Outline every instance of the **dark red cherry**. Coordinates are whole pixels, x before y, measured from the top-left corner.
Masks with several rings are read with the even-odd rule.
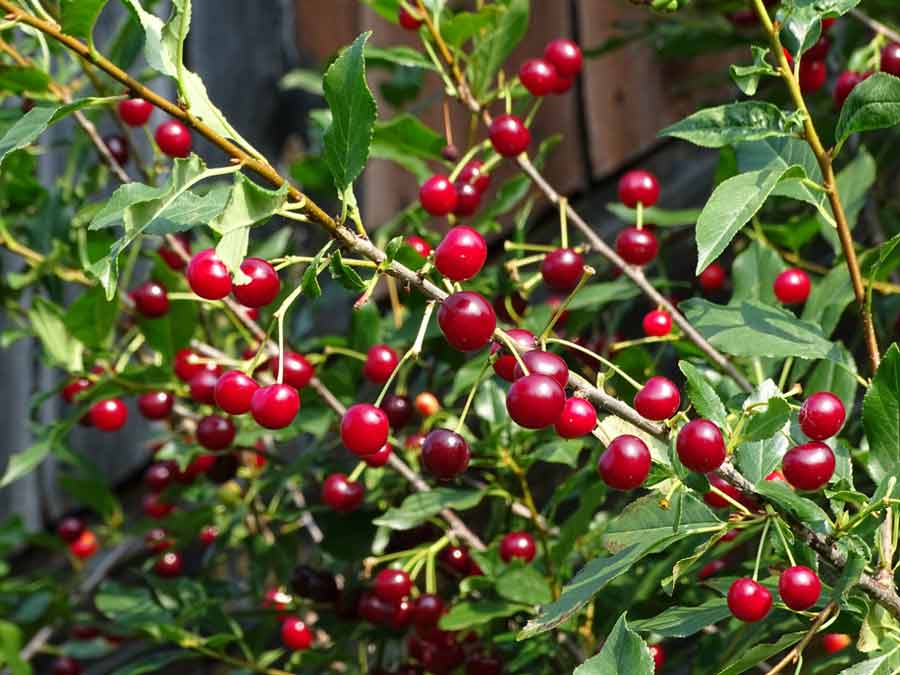
[[[189,264],[172,248],[165,243],[159,247],[157,252],[167,265],[172,269],[177,271],[182,270]],[[187,254],[191,254],[191,244],[186,234],[181,233],[173,235]]]
[[[241,262],[240,270],[252,280],[248,283],[241,285],[233,285],[232,291],[235,298],[243,305],[250,308],[256,308],[266,306],[276,299],[280,291],[281,286],[278,274],[270,263],[260,258],[250,257]]]
[[[81,675],[83,671],[78,662],[73,658],[66,656],[59,656],[54,661],[52,667],[52,675]]]
[[[566,77],[557,73],[557,75],[554,86],[553,93],[557,95],[561,95],[566,93],[571,89],[574,84],[575,78],[573,77]]]
[[[698,281],[703,291],[707,293],[715,292],[720,290],[724,287],[727,277],[727,273],[724,267],[718,262],[713,262],[704,269],[698,277]]]
[[[162,519],[171,514],[176,505],[166,501],[158,493],[146,493],[142,499],[142,510],[145,516],[154,519]]]
[[[801,429],[806,436],[815,441],[822,441],[837,435],[844,423],[846,415],[842,401],[829,391],[821,391],[813,394],[806,399],[801,407],[799,415],[799,422]]]
[[[522,560],[527,563],[532,561],[536,554],[536,547],[534,539],[529,533],[522,531],[515,531],[507,534],[502,538],[499,549],[500,555],[503,561],[508,563],[517,558]]]
[[[353,453],[359,456],[375,453],[387,443],[389,431],[389,422],[385,412],[371,404],[359,403],[351,406],[344,414],[341,421],[340,430],[342,440],[345,446]]]
[[[521,426],[531,429],[539,429],[548,427],[555,424],[562,413],[565,403],[565,391],[553,377],[540,374],[532,374],[517,379],[511,386],[507,394],[506,403],[507,410],[511,418]]]
[[[494,371],[501,377],[510,382],[514,381],[515,377],[514,373],[517,365],[517,360],[508,350],[502,342],[495,342],[491,348],[491,354],[495,354],[502,350],[502,354],[497,358],[493,365]],[[506,331],[507,335],[524,354],[536,348],[536,342],[535,337],[530,331],[523,329],[516,328]]]
[[[284,355],[283,376],[283,380],[286,384],[290,385],[299,391],[307,386],[315,375],[315,367],[303,356],[294,352],[287,351]],[[271,361],[270,367],[273,377],[277,378],[279,366],[278,357],[274,357]]]
[[[157,553],[161,553],[171,548],[175,543],[165,530],[161,528],[152,528],[145,534],[144,541],[144,545],[150,552]]]
[[[471,159],[463,168],[459,175],[458,180],[467,183],[474,185],[479,192],[483,193],[489,188],[491,180],[491,176],[484,168],[483,162],[477,159]]]
[[[330,573],[313,568],[306,565],[298,565],[293,572],[290,583],[291,590],[300,597],[323,603],[327,602],[332,603],[336,601],[340,595],[334,576]]]
[[[436,249],[434,258],[435,266],[441,274],[454,281],[462,281],[470,279],[477,275],[482,268],[487,258],[487,245],[481,234],[471,228],[463,226],[451,228]]]
[[[654,672],[661,672],[666,660],[665,650],[661,644],[649,645],[650,654],[654,662]]]
[[[855,87],[867,78],[866,74],[850,71],[845,71],[840,73],[836,80],[833,96],[834,103],[836,108],[840,109]]]
[[[404,29],[412,31],[419,29],[424,22],[420,19],[415,17],[401,4],[398,13],[398,22]]]
[[[470,569],[472,559],[467,549],[463,547],[450,545],[443,549],[439,555],[439,559],[441,563],[454,572],[461,575],[467,575]]]
[[[598,460],[598,471],[605,484],[614,489],[621,490],[630,490],[641,486],[649,473],[651,465],[651,455],[646,445],[641,439],[631,435],[622,435],[614,439],[608,446]]]
[[[568,385],[569,371],[568,366],[562,358],[554,353],[535,349],[522,354],[522,360],[525,364],[530,374],[538,374],[550,377],[556,381],[563,389]],[[514,380],[524,377],[524,372],[517,361],[512,373]]]
[[[214,390],[214,399],[217,406],[229,414],[236,415],[244,414],[250,410],[252,397],[259,387],[253,379],[241,371],[229,371],[220,376],[217,380]]]
[[[138,408],[142,416],[150,420],[157,420],[167,418],[172,412],[174,405],[174,398],[171,393],[164,391],[152,391],[140,395],[137,400]]]
[[[412,418],[413,410],[413,405],[408,396],[401,396],[397,394],[388,394],[381,403],[380,407],[387,416],[391,429],[396,430],[401,429],[407,425]]]
[[[358,609],[358,613],[359,617],[370,623],[377,625],[389,625],[394,615],[395,607],[394,603],[389,602],[380,598],[373,593],[362,593],[362,595],[359,600]]]
[[[229,419],[216,415],[207,415],[200,420],[197,426],[196,433],[197,442],[206,449],[215,451],[222,450],[229,447],[232,443],[236,434],[236,430],[234,425]]]
[[[430,254],[432,250],[431,246],[422,238],[416,235],[410,235],[405,238],[405,243],[414,249],[418,254],[424,258],[427,258]]]
[[[713,422],[703,419],[698,419],[686,423],[679,432],[676,441],[676,450],[683,465],[690,470],[703,473],[707,473],[715,470],[724,462],[726,455],[725,443],[719,427]]]
[[[190,397],[194,402],[212,405],[215,401],[215,390],[219,377],[214,371],[208,370],[202,370],[192,377],[189,384]]]
[[[473,185],[460,181],[456,181],[455,186],[458,198],[457,206],[453,214],[459,217],[467,217],[472,215],[478,210],[481,200],[481,192]]]
[[[835,458],[832,449],[823,443],[815,441],[792,448],[786,452],[782,460],[782,470],[785,477],[792,486],[800,490],[815,491],[825,486],[832,477],[835,467]]]
[[[826,63],[822,60],[816,60],[805,58],[801,61],[799,72],[799,81],[802,93],[812,94],[820,90],[827,83],[827,68]]]
[[[178,465],[173,460],[153,463],[144,473],[144,482],[151,491],[160,492],[170,485],[178,471]]]
[[[300,651],[308,649],[312,644],[313,640],[313,636],[311,631],[302,620],[296,617],[288,617],[282,622],[281,629],[281,640],[285,648],[292,651]]]
[[[467,442],[458,434],[447,429],[434,429],[426,436],[422,449],[422,460],[426,469],[439,480],[449,480],[463,473],[469,465],[470,453]]]
[[[881,71],[900,78],[900,43],[895,42],[891,42],[882,49],[881,56]]]
[[[790,567],[782,573],[779,580],[779,594],[781,598],[788,607],[796,611],[806,611],[815,605],[820,596],[822,588],[819,578],[814,571],[807,567],[800,565]]]
[[[62,519],[57,526],[57,534],[64,542],[71,543],[77,540],[85,530],[85,522],[79,518],[70,516]]]
[[[398,602],[405,597],[410,594],[413,584],[409,575],[404,570],[389,568],[380,571],[375,578],[373,586],[374,593],[381,599],[394,603]]]
[[[105,136],[101,139],[106,146],[110,154],[121,167],[128,162],[129,156],[129,147],[127,141],[123,136],[114,134]]]
[[[423,594],[416,598],[413,608],[413,620],[418,626],[427,627],[435,627],[445,611],[446,607],[440,596],[433,594]]]
[[[502,675],[503,671],[503,661],[498,653],[489,653],[475,652],[467,655],[465,662],[465,675]]]
[[[646,228],[629,227],[622,230],[616,240],[616,252],[627,262],[633,265],[642,266],[651,262],[656,258],[659,248],[658,241],[655,235]]]
[[[291,424],[296,417],[301,407],[301,398],[297,390],[289,384],[276,384],[258,388],[252,395],[250,402],[250,412],[255,421],[261,426],[268,429],[282,429]]]
[[[547,254],[542,262],[540,270],[544,283],[552,290],[562,293],[568,293],[575,289],[583,274],[584,268],[584,260],[581,254],[572,249],[561,248]]]
[[[216,256],[214,249],[210,248],[195,254],[188,265],[186,273],[187,279],[192,291],[202,298],[210,300],[218,300],[227,296],[232,290],[232,284],[230,274],[224,262]]]
[[[804,303],[807,299],[810,293],[811,285],[808,275],[802,270],[798,268],[791,268],[782,272],[777,276],[773,286],[773,290],[776,297],[781,303],[791,305]]]
[[[680,393],[677,387],[667,378],[660,376],[651,377],[635,396],[633,402],[635,408],[644,418],[657,421],[669,419],[677,412],[681,401]]]
[[[161,124],[157,129],[155,133],[155,140],[161,151],[169,157],[178,158],[184,158],[189,155],[192,147],[192,140],[191,131],[181,122],[177,120],[170,120]]]
[[[99,550],[99,544],[96,536],[91,530],[84,530],[78,538],[69,544],[69,551],[73,556],[82,560],[92,557]]]
[[[745,577],[735,580],[727,593],[727,603],[732,615],[744,622],[755,622],[765,618],[772,606],[772,595],[765,587],[753,580]]]
[[[573,439],[591,433],[597,424],[597,413],[593,406],[585,399],[578,397],[571,397],[566,400],[563,410],[555,424],[556,433],[564,438]]]
[[[369,466],[375,468],[379,468],[385,466],[388,462],[392,454],[393,450],[392,446],[389,443],[384,445],[381,449],[374,453],[362,456],[362,460]]]
[[[519,70],[519,78],[522,84],[533,96],[542,97],[553,93],[557,83],[558,74],[556,70],[548,61],[538,58],[525,61],[521,66]]]
[[[642,324],[643,330],[646,336],[651,337],[662,337],[671,333],[672,323],[672,319],[670,314],[664,310],[652,310],[645,315]]]
[[[151,103],[141,98],[132,98],[119,102],[117,109],[120,119],[127,125],[131,127],[139,127],[146,124],[152,114],[154,107]]]
[[[724,570],[727,566],[726,561],[721,559],[714,559],[703,566],[698,573],[698,580],[703,581],[710,577],[715,575]]]
[[[117,398],[113,398],[99,401],[93,404],[89,411],[89,418],[93,426],[103,431],[115,431],[123,427],[127,421],[128,417],[128,409],[123,401]]]
[[[328,506],[337,512],[344,513],[354,511],[362,502],[364,495],[364,488],[358,481],[349,481],[347,475],[340,473],[336,473],[328,476],[323,485],[322,492],[322,501]]]
[[[90,380],[82,377],[69,382],[61,391],[61,395],[65,402],[70,404],[74,403],[79,394],[89,389],[92,385]]]
[[[154,565],[154,571],[158,576],[168,578],[174,578],[181,575],[183,564],[181,556],[178,552],[169,551],[164,553],[159,557]]]
[[[363,375],[372,382],[378,384],[383,384],[387,382],[399,362],[399,358],[395,350],[389,346],[384,344],[375,344],[368,351],[363,370]]]
[[[503,157],[514,157],[526,151],[531,141],[531,135],[528,129],[519,117],[507,114],[496,117],[492,122],[489,131],[490,140],[495,151]]]
[[[814,45],[807,50],[803,55],[803,60],[821,61],[826,59],[831,45],[829,38],[825,34],[823,29],[823,33],[819,38]]]
[[[458,196],[454,184],[444,175],[438,174],[430,178],[420,187],[419,196],[422,207],[432,216],[445,216],[454,212],[457,206]]]
[[[579,74],[582,68],[583,58],[581,50],[577,44],[569,39],[559,38],[550,42],[546,47],[544,53],[544,57],[562,77],[573,77]]]
[[[464,352],[479,350],[488,344],[496,327],[496,316],[491,306],[484,297],[474,292],[465,291],[455,293],[444,300],[438,312],[438,323],[447,341],[456,349]]]
[[[631,208],[635,208],[639,202],[645,207],[653,207],[659,199],[660,188],[657,178],[648,171],[640,170],[632,170],[623,175],[619,183],[619,197],[621,202]]]

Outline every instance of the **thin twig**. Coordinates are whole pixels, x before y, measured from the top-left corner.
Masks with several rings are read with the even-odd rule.
[[[775,675],[781,672],[791,664],[799,659],[803,651],[808,645],[834,610],[836,609],[836,605],[832,602],[827,605],[818,615],[808,631],[797,645],[786,654],[768,673],[768,675]]]
[[[852,8],[849,13],[877,33],[884,35],[894,42],[900,43],[900,33],[881,22],[870,17],[857,8]]]

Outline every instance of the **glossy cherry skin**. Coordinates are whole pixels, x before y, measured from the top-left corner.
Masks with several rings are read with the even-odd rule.
[[[658,254],[659,246],[656,236],[646,228],[629,227],[622,230],[617,237],[615,245],[617,253],[628,263],[637,266],[643,266],[653,261]]]
[[[392,446],[388,443],[376,452],[371,454],[365,455],[361,458],[369,467],[378,468],[385,466],[388,462],[392,454],[393,450]]]
[[[478,350],[488,345],[496,327],[496,316],[491,306],[484,297],[474,292],[464,291],[448,296],[438,309],[438,323],[446,339],[455,349],[466,352]]]
[[[434,263],[439,272],[453,281],[464,281],[472,278],[480,272],[487,258],[487,245],[482,235],[474,229],[464,226],[459,226],[451,229],[445,236],[435,251]]]
[[[389,431],[389,422],[385,412],[371,404],[359,403],[351,406],[342,417],[340,428],[341,437],[344,444],[351,452],[359,456],[375,453],[383,447],[387,442]]]
[[[361,483],[354,481],[349,481],[347,475],[340,473],[328,475],[323,485],[322,492],[322,501],[335,511],[342,513],[352,512],[360,505],[364,496],[364,489]]]
[[[662,337],[671,333],[672,323],[672,319],[670,314],[664,310],[658,310],[649,311],[643,319],[642,326],[644,333],[649,337]]]
[[[435,627],[445,611],[446,607],[444,602],[438,595],[432,594],[422,594],[417,597],[413,606],[413,621],[417,626],[428,627]]]
[[[133,127],[139,127],[145,125],[149,120],[154,109],[153,105],[147,101],[141,98],[132,98],[119,102],[117,108],[120,119],[128,126]]]
[[[666,658],[665,651],[661,644],[649,645],[649,650],[654,663],[654,668],[655,672],[660,672],[664,666]]]
[[[836,633],[828,633],[823,636],[822,645],[825,652],[830,655],[849,647],[852,641],[850,636],[846,634]]]
[[[115,431],[123,427],[127,421],[128,417],[128,409],[123,401],[117,398],[98,401],[92,405],[89,412],[89,418],[93,426],[103,431]]]
[[[515,531],[507,534],[501,539],[499,550],[502,560],[507,563],[516,558],[520,559],[528,563],[532,561],[536,554],[536,547],[534,539],[529,533],[522,531]]]
[[[726,455],[726,449],[722,433],[716,424],[708,420],[699,419],[686,423],[679,432],[676,441],[676,450],[683,465],[690,470],[703,473],[707,473],[715,470],[724,462]]]
[[[565,392],[558,382],[551,377],[539,374],[533,374],[517,379],[511,386],[507,394],[506,403],[507,410],[511,418],[521,426],[531,429],[542,429],[555,424],[562,413],[565,403]]]
[[[389,602],[396,603],[408,595],[412,589],[413,584],[409,574],[399,569],[388,568],[380,571],[377,575],[374,581],[373,588],[374,593],[380,598]]]
[[[826,63],[822,60],[811,59],[806,56],[801,62],[799,70],[799,80],[802,93],[812,94],[820,90],[827,83],[827,68]]]
[[[69,548],[70,553],[75,557],[83,560],[89,558],[95,554],[99,547],[98,541],[95,534],[89,530],[84,530],[76,540],[70,543]]]
[[[526,151],[531,141],[531,133],[519,117],[506,114],[494,118],[489,129],[489,137],[495,151],[503,157],[514,157]]]
[[[484,193],[490,186],[491,176],[484,168],[483,162],[477,159],[471,159],[463,168],[458,177],[459,181],[465,182],[473,185],[480,193]]]
[[[678,410],[681,401],[680,392],[673,382],[662,376],[654,376],[648,380],[635,396],[633,401],[635,409],[646,419],[660,421],[671,418]]]
[[[312,644],[313,636],[310,630],[302,620],[297,617],[287,617],[282,621],[281,630],[281,640],[284,647],[292,651],[299,651],[308,649]]]
[[[582,255],[572,249],[561,248],[547,254],[541,264],[540,271],[544,282],[550,289],[560,293],[568,293],[575,289],[583,274],[584,266],[584,260]]]
[[[544,57],[562,77],[572,77],[578,75],[582,68],[583,62],[583,58],[581,50],[577,44],[570,40],[562,38],[558,38],[550,42],[546,47],[544,53]]]
[[[806,436],[815,441],[821,441],[834,436],[842,429],[846,416],[845,409],[841,400],[831,392],[823,391],[812,394],[802,404],[799,414],[799,422],[801,429]]]
[[[516,357],[509,353],[507,348],[501,342],[495,342],[491,348],[491,354],[495,354],[502,351],[501,355],[494,361],[493,368],[495,373],[505,380],[512,382],[515,378],[515,371],[517,364]],[[535,337],[530,331],[524,329],[514,328],[505,332],[522,352],[527,353],[537,347]]]
[[[605,484],[616,490],[630,490],[641,486],[646,479],[651,467],[651,455],[645,443],[640,439],[631,435],[623,435],[614,439],[599,458],[597,467],[600,475]]]
[[[709,293],[715,292],[721,290],[724,286],[727,279],[727,273],[724,267],[718,262],[713,262],[704,269],[697,278],[700,286],[704,292]]]
[[[78,662],[73,658],[66,656],[60,656],[55,659],[52,666],[52,675],[81,675],[82,669]]]
[[[792,448],[786,452],[782,460],[782,470],[785,477],[792,486],[800,490],[815,491],[825,486],[832,477],[835,467],[835,458],[832,449],[823,443],[815,441]]]
[[[552,378],[563,388],[567,386],[569,375],[569,370],[567,364],[561,357],[554,353],[535,349],[522,354],[522,360],[525,364],[530,374],[536,374],[545,375]],[[517,361],[513,371],[513,379],[517,380],[525,375]]]
[[[415,250],[418,254],[424,258],[427,258],[430,254],[432,250],[431,246],[423,238],[416,235],[410,235],[405,238],[405,243]]]
[[[199,444],[206,449],[215,451],[222,450],[229,447],[232,443],[236,434],[236,430],[234,425],[229,419],[216,415],[207,415],[199,421],[196,431],[196,439]]]
[[[150,420],[157,420],[167,418],[171,413],[174,406],[174,398],[171,393],[163,391],[155,391],[142,394],[137,399],[138,408],[142,416]]]
[[[191,378],[189,385],[190,397],[194,402],[212,405],[215,401],[215,390],[219,377],[215,372],[208,370],[202,370]]]
[[[705,564],[698,572],[698,580],[702,581],[723,571],[727,566],[726,560],[716,559]]]
[[[79,518],[70,516],[62,519],[57,526],[57,534],[64,542],[71,543],[77,540],[85,530],[85,522]]]
[[[521,66],[519,70],[519,78],[522,84],[533,96],[542,97],[553,93],[557,83],[558,74],[555,68],[545,59],[536,58],[525,61]]]
[[[289,384],[276,384],[259,387],[252,395],[250,401],[250,411],[253,418],[260,426],[269,429],[282,429],[291,424],[296,417],[301,407],[301,398],[297,390]]]
[[[620,201],[630,208],[635,208],[639,202],[645,207],[652,207],[658,201],[660,189],[657,178],[649,172],[642,170],[632,170],[623,175],[620,180],[618,188]]]
[[[160,492],[170,485],[178,471],[178,464],[171,460],[167,461],[157,462],[148,467],[144,475],[144,482],[151,491]]]
[[[781,598],[788,607],[796,611],[805,611],[815,605],[821,594],[822,586],[819,578],[814,571],[807,567],[800,565],[790,567],[782,573],[779,580],[779,594]]]
[[[892,42],[887,45],[882,49],[881,56],[881,71],[895,76],[900,77],[900,43]]]
[[[299,391],[307,386],[315,375],[315,368],[303,355],[293,352],[288,351],[284,353],[283,376],[283,381]],[[270,369],[273,376],[277,378],[279,366],[278,357],[274,357],[271,361]]]
[[[866,74],[850,71],[845,71],[840,74],[836,80],[833,95],[834,104],[836,109],[840,109],[855,87],[867,78]]]
[[[391,429],[396,430],[401,429],[407,425],[411,418],[413,413],[413,405],[409,397],[393,394],[389,394],[383,400],[380,406],[387,416]]]
[[[401,27],[407,30],[413,31],[418,29],[423,23],[423,20],[417,18],[410,13],[405,7],[401,5],[398,12],[398,21]]]
[[[429,215],[438,217],[447,215],[453,212],[457,207],[458,197],[454,184],[444,175],[439,174],[431,177],[420,187],[419,196],[421,205]]]
[[[236,415],[244,414],[250,410],[252,397],[259,387],[253,379],[241,371],[229,371],[218,378],[214,390],[214,399],[217,406],[229,414]]]
[[[389,346],[384,344],[378,344],[373,346],[368,350],[366,360],[363,369],[363,375],[370,381],[377,384],[382,384],[386,383],[397,366],[399,362],[399,358],[395,350]]]
[[[563,438],[572,439],[581,437],[592,432],[597,423],[597,413],[592,404],[580,397],[571,397],[566,400],[563,410],[555,424],[556,433]]]
[[[461,474],[467,469],[470,459],[470,451],[467,443],[461,435],[447,429],[433,429],[426,437],[422,449],[422,461],[426,469],[439,480],[449,480]]]
[[[781,303],[789,305],[805,303],[810,293],[811,285],[808,275],[802,270],[798,268],[791,268],[782,272],[777,276],[773,285],[773,290],[776,297]]]
[[[162,519],[168,516],[175,509],[175,505],[166,501],[158,494],[150,492],[144,495],[142,499],[142,511],[146,517],[154,519]]]
[[[244,306],[254,308],[266,306],[276,299],[280,291],[281,286],[278,274],[270,263],[260,258],[249,257],[242,262],[240,267],[242,272],[250,277],[251,281],[243,285],[233,285],[232,291],[235,298]]]
[[[481,203],[481,194],[475,186],[458,180],[455,184],[458,198],[457,206],[453,214],[459,217],[467,217],[476,213]]]
[[[102,141],[118,165],[122,166],[128,162],[129,156],[129,147],[125,138],[119,135],[108,135],[103,137]]]
[[[772,604],[772,595],[765,587],[749,578],[744,577],[734,581],[727,594],[727,603],[732,615],[744,622],[756,622],[762,620],[770,611]]]
[[[158,576],[166,578],[174,578],[180,576],[182,571],[183,563],[181,555],[176,552],[169,551],[163,554],[159,557],[154,565],[154,571]]]
[[[170,120],[161,124],[157,129],[155,133],[155,140],[161,151],[169,157],[178,158],[184,158],[188,156],[192,148],[192,140],[191,131],[181,122],[177,120]]]
[[[210,300],[218,300],[227,296],[232,290],[231,278],[227,267],[223,261],[216,256],[214,249],[210,248],[195,254],[188,265],[186,273],[188,282],[193,292],[202,298]]]
[[[439,560],[449,569],[461,575],[468,575],[472,561],[471,557],[466,548],[458,546],[448,546],[443,549],[439,555]]]
[[[173,366],[174,371],[177,377],[184,382],[189,382],[198,373],[208,367],[199,360],[202,358],[190,349],[181,349],[176,353]]]
[[[89,379],[81,377],[71,381],[61,390],[61,395],[65,402],[70,404],[74,403],[79,394],[87,390],[92,386],[92,382]]]

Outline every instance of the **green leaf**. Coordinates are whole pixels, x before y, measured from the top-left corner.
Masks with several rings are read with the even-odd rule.
[[[775,503],[783,509],[789,512],[816,531],[830,533],[832,529],[832,524],[826,513],[814,502],[796,493],[792,488],[782,481],[778,480],[769,481],[762,479],[755,484],[756,490],[762,495]]]
[[[698,275],[711,263],[719,257],[737,233],[759,210],[779,183],[786,178],[802,177],[804,173],[802,168],[796,165],[787,167],[780,166],[739,174],[721,183],[715,190],[701,213],[696,226],[696,237],[698,252],[696,271]]]
[[[83,346],[68,333],[62,311],[58,306],[39,296],[33,303],[28,315],[32,328],[44,347],[44,352],[51,364],[60,366],[71,372],[81,370]]]
[[[93,287],[85,292],[71,305],[67,309],[63,320],[68,333],[83,343],[86,347],[97,348],[104,346],[114,327],[118,316],[118,303],[107,300],[103,289],[99,287]]]
[[[194,329],[197,325],[198,303],[188,300],[172,300],[167,315],[155,319],[139,317],[138,322],[145,337],[148,346],[158,352],[166,362],[170,362],[178,350],[189,346]]]
[[[760,79],[767,76],[777,77],[778,73],[766,59],[769,52],[768,48],[762,48],[755,45],[751,47],[753,59],[753,63],[748,65],[731,65],[730,70],[731,78],[742,92],[748,96],[754,96],[757,91]]]
[[[437,161],[441,161],[441,152],[445,144],[444,138],[422,122],[415,116],[408,113],[402,113],[385,122],[375,124],[372,142],[373,153],[376,147],[388,146],[399,153]]]
[[[773,104],[760,101],[744,101],[741,102],[703,109],[660,131],[659,136],[669,136],[685,140],[701,147],[716,148],[743,142],[750,142],[773,136],[795,136],[802,130],[802,123],[796,115],[789,115]]]
[[[848,271],[846,265],[840,264],[828,273],[813,289],[801,315],[802,320],[820,325],[823,335],[828,336],[833,332],[846,308],[855,299]]]
[[[171,234],[184,231],[208,224],[220,216],[231,197],[232,184],[224,182],[217,182],[204,194],[199,194],[195,191],[189,190],[181,194],[146,227],[146,234],[161,235]]]
[[[108,484],[100,480],[85,477],[67,476],[61,476],[59,481],[64,490],[72,496],[78,503],[91,508],[104,518],[108,522],[118,519],[122,513],[122,508],[120,502],[112,492]]]
[[[659,227],[672,227],[688,225],[695,225],[701,213],[700,209],[692,209],[670,210],[654,206],[643,210],[644,222],[653,224]],[[617,217],[627,223],[636,223],[636,210],[619,203],[607,203],[606,208]]]
[[[873,479],[879,481],[887,475],[896,475],[900,469],[900,347],[896,342],[886,352],[866,394],[863,405],[863,424],[870,449],[869,460],[866,466]]]
[[[802,166],[806,177],[821,184],[822,176],[815,156],[805,141],[799,139],[784,137],[773,137],[758,141],[740,144],[736,149],[738,169],[741,172],[768,171],[785,171],[795,166]],[[782,196],[800,200],[820,208],[826,201],[825,195],[821,192],[813,189],[801,182],[803,174],[793,178],[788,176],[772,191],[772,196]]]
[[[92,32],[95,24],[108,0],[61,0],[60,4],[61,22],[62,31],[67,34],[87,40],[92,43]]]
[[[661,507],[659,496],[651,494],[640,498],[631,503],[616,517],[609,522],[604,537],[604,545],[612,552],[617,552],[633,544],[651,545],[659,550],[682,538],[695,534],[718,532],[725,526],[706,505],[692,494],[686,493],[684,499],[679,519],[675,509]]]
[[[607,636],[599,653],[582,664],[573,671],[573,675],[611,675],[615,674],[642,675],[653,675],[655,668],[654,663],[648,647],[638,634],[628,626],[625,612],[619,618],[609,635]]]
[[[856,552],[850,552],[845,565],[837,582],[834,584],[832,596],[833,600],[840,605],[844,604],[850,591],[858,582],[867,564],[866,558]]]
[[[325,96],[332,114],[332,123],[324,137],[325,157],[331,171],[337,191],[342,194],[361,173],[368,158],[377,112],[375,101],[366,81],[364,47],[372,32],[367,32],[360,35],[332,64],[325,73],[323,85]]]
[[[438,488],[428,492],[418,493],[407,496],[399,507],[393,507],[374,521],[375,525],[397,530],[406,530],[411,529],[424,522],[446,508],[461,510],[472,508],[479,503],[484,495],[483,490],[460,490],[449,488]]]
[[[173,617],[155,602],[150,589],[145,587],[133,587],[112,581],[107,581],[102,584],[95,597],[94,603],[98,611],[110,619],[126,627],[146,629],[153,626],[173,622]]]
[[[299,89],[318,96],[323,96],[324,92],[322,84],[322,75],[319,71],[304,69],[294,69],[283,75],[279,82],[278,86],[282,91]]]
[[[853,133],[890,128],[900,123],[900,79],[885,73],[876,72],[854,87],[841,109],[835,133],[837,143],[844,141]]]
[[[365,60],[370,65],[380,65],[389,64],[411,68],[419,68],[427,70],[436,71],[437,69],[433,62],[420,51],[408,46],[394,46],[387,48],[382,48],[371,45],[367,45],[365,49]]]
[[[584,444],[581,440],[575,439],[570,440],[554,439],[535,448],[531,454],[532,461],[540,461],[564,464],[572,468],[577,466],[578,458]]]
[[[593,283],[584,287],[573,299],[567,308],[572,311],[589,308],[595,310],[612,302],[623,301],[637,296],[641,291],[628,279],[619,279],[611,282]]]
[[[777,304],[773,289],[774,280],[786,267],[777,251],[772,248],[754,240],[747,249],[736,257],[732,266],[732,273],[734,286],[731,303],[743,300],[755,300],[768,305]]]
[[[783,635],[775,643],[763,643],[757,644],[747,650],[743,651],[741,657],[719,671],[717,675],[741,675],[753,669],[753,667],[774,656],[790,648],[804,637],[805,633],[801,631]]]
[[[731,355],[781,358],[794,356],[806,359],[839,358],[839,353],[835,346],[823,336],[820,327],[813,323],[799,320],[790,311],[753,302],[745,301],[737,305],[723,306],[714,304],[702,299],[694,298],[681,303],[679,307],[694,326],[714,346]]]
[[[789,442],[783,434],[767,440],[755,442],[748,442],[739,444],[735,451],[734,459],[737,466],[745,477],[754,484],[759,482],[780,465],[784,454],[788,450]]]
[[[161,672],[164,667],[172,663],[189,659],[197,658],[199,656],[183,650],[178,651],[143,655],[137,660],[119,668],[112,672],[111,675],[143,675]]]
[[[529,0],[502,0],[495,4],[499,12],[496,23],[490,33],[490,38],[478,41],[470,57],[467,73],[475,96],[479,98],[488,91],[496,74],[525,35],[528,26],[530,6]]]
[[[22,647],[22,633],[20,628],[14,624],[6,621],[0,620],[0,665],[5,665],[10,668],[12,675],[32,675],[32,669],[30,665],[21,658],[20,654]]]
[[[900,665],[900,647],[894,647],[890,652],[862,662],[860,662],[841,671],[837,675],[894,675]]]
[[[43,92],[47,90],[50,80],[49,75],[41,69],[36,67],[29,67],[0,65],[0,91],[5,91],[17,94],[28,92]]]
[[[549,584],[542,574],[533,567],[520,565],[506,569],[496,580],[496,589],[498,594],[507,600],[518,603],[529,605],[537,605],[552,602],[553,596]]]
[[[687,380],[687,395],[699,415],[716,423],[720,428],[725,429],[727,412],[723,403],[707,379],[697,368],[687,361],[679,361],[679,367]]]
[[[529,608],[521,604],[495,599],[483,598],[476,601],[466,601],[456,604],[440,619],[439,626],[444,631],[457,631],[484,624],[498,618],[507,617]]]
[[[791,408],[784,399],[777,397],[769,400],[768,404],[765,410],[761,412],[755,412],[748,420],[741,437],[751,442],[770,439],[783,429],[790,419]]]
[[[683,638],[693,635],[707,627],[730,616],[730,611],[724,598],[714,598],[698,606],[690,607],[677,606],[668,608],[656,617],[636,622],[633,625],[636,631],[656,633],[664,637],[674,637]]]
[[[468,40],[474,37],[482,31],[490,29],[497,20],[498,8],[492,4],[487,4],[476,12],[468,12],[464,11],[458,12],[441,24],[441,33],[447,44],[456,47],[460,47]]]
[[[339,281],[344,288],[353,291],[359,291],[365,289],[366,284],[354,268],[344,264],[340,251],[335,251],[331,256],[329,262],[329,268],[333,278]]]
[[[10,457],[6,470],[0,482],[0,488],[4,487],[16,481],[29,473],[43,461],[53,448],[53,443],[48,439],[44,439],[37,442],[27,449]]]

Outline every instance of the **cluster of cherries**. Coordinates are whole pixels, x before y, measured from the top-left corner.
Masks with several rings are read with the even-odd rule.
[[[188,156],[192,148],[192,136],[188,127],[179,120],[173,119],[164,122],[157,127],[154,136],[155,141],[161,152],[170,157],[177,158],[183,158]],[[154,105],[142,98],[131,98],[120,102],[118,106],[118,114],[123,123],[130,127],[141,127],[147,124],[154,110]],[[123,136],[115,134],[104,136],[103,141],[110,153],[119,165],[127,164],[130,155],[128,142]]]

